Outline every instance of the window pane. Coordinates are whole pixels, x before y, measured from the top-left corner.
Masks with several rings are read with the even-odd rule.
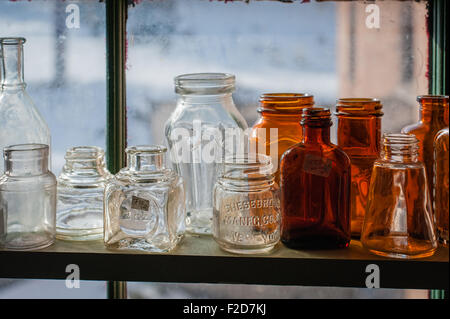
[[[428,56],[428,40],[426,26],[426,1],[331,2],[287,3],[272,1],[233,1],[229,2],[202,0],[187,1],[179,0],[143,1],[129,10],[127,76],[128,144],[164,143],[164,123],[175,108],[174,77],[179,74],[201,72],[228,72],[236,75],[237,88],[234,97],[237,106],[251,127],[258,116],[256,111],[259,94],[273,92],[308,92],[315,96],[316,104],[334,108],[336,99],[347,97],[368,97],[379,98],[384,106],[383,131],[398,131],[406,124],[416,121],[418,116],[416,96],[428,92],[427,66]],[[255,289],[262,294],[272,292],[271,298],[284,293],[281,287],[256,287],[246,286],[234,289],[228,286],[180,285],[148,285],[151,297],[170,295],[219,297],[227,291],[254,293]],[[305,297],[319,295],[323,297],[351,296],[356,297],[376,297],[365,290],[350,290],[292,287],[290,291],[294,296]],[[426,291],[382,290],[377,297],[393,298],[426,297]],[[140,287],[148,287],[143,284],[129,287],[130,296],[145,296]]]
[[[22,36],[27,40],[24,46],[24,69],[27,91],[49,126],[52,139],[52,169],[55,174],[59,173],[64,163],[64,153],[67,148],[79,145],[96,145],[105,148],[106,98],[105,20],[105,5],[96,1],[87,0],[74,2],[60,1],[2,1],[0,3],[0,37]],[[79,25],[78,23],[76,11],[79,11]]]

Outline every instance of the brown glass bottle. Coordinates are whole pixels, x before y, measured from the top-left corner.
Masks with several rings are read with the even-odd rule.
[[[269,93],[260,95],[260,105],[257,111],[261,115],[252,128],[250,142],[252,143],[256,153],[266,154],[271,156],[275,172],[275,182],[279,184],[279,166],[281,157],[288,148],[298,143],[302,140],[302,129],[300,122],[302,110],[307,107],[313,107],[314,103],[314,99],[312,95],[301,93]]]
[[[438,132],[435,141],[435,212],[438,236],[440,241],[445,245],[448,246],[449,242],[449,129],[448,127]]]
[[[303,130],[302,142],[291,147],[283,154],[280,167],[281,199],[282,226],[281,239],[286,246],[293,248],[340,248],[347,247],[350,241],[351,234],[350,215],[350,196],[351,166],[349,157],[336,145],[330,143],[331,112],[325,108],[308,108],[303,111],[301,123]]]
[[[366,208],[370,181],[373,165],[380,155],[382,106],[379,100],[368,98],[342,98],[337,101],[336,109],[337,121],[337,134],[338,146],[350,157],[351,161],[351,224],[352,236],[356,237],[360,236]]]
[[[416,136],[419,141],[419,160],[425,165],[429,191],[432,204],[434,201],[434,140],[438,131],[448,126],[449,124],[448,112],[449,104],[449,96],[431,95],[425,95],[423,96],[418,96],[417,100],[420,104],[420,114],[418,123],[407,126],[402,129],[402,133],[413,134]]]

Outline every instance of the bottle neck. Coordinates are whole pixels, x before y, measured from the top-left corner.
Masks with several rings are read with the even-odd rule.
[[[104,176],[107,172],[105,167],[104,152],[101,148],[85,146],[81,147],[75,147],[68,150],[65,157],[66,161],[63,170],[63,174],[69,175],[74,177],[78,175],[82,177],[91,176]]]
[[[448,126],[448,106],[446,109],[445,107],[439,108],[433,107],[435,108],[429,107],[421,107],[420,110],[419,116],[419,120],[424,123],[434,123],[445,122]]]
[[[189,94],[183,95],[179,95],[179,100],[186,106],[194,106],[198,104],[210,104],[211,106],[225,104],[229,103],[233,103],[232,97],[232,93],[223,93],[225,94],[203,95]]]
[[[308,144],[329,144],[330,142],[330,127],[328,126],[322,127],[303,125],[303,143]]]
[[[22,144],[6,147],[4,150],[4,160],[5,174],[9,176],[31,176],[40,175],[48,173],[48,146],[41,144]]]
[[[159,172],[165,169],[164,155],[167,150],[161,146],[160,151],[137,151],[135,150],[127,152],[127,166],[128,170],[139,173],[146,173]]]
[[[419,161],[419,156],[418,152],[419,148],[417,139],[414,135],[402,134],[385,134],[383,140],[383,146],[382,157],[385,161],[403,163],[413,163]]]
[[[0,80],[1,78],[0,87],[3,90],[12,90],[23,89],[26,87],[26,83],[24,81],[24,64],[23,47],[23,43],[19,40],[13,43],[7,42],[1,42],[0,63],[1,71]]]

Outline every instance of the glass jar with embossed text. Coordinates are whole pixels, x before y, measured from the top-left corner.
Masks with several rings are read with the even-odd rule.
[[[142,250],[146,251],[163,252],[173,250],[182,238],[185,230],[185,195],[183,179],[172,170],[165,167],[165,156],[167,149],[163,146],[154,145],[150,146],[134,146],[126,149],[127,157],[127,166],[119,171],[106,185],[104,200],[104,242],[106,247],[110,249]]]
[[[234,253],[243,254],[265,253],[270,251],[280,240],[280,212],[279,189],[275,181],[270,157],[262,154],[243,154],[226,158],[219,172],[219,178],[214,187],[213,202],[213,237],[223,250]]]

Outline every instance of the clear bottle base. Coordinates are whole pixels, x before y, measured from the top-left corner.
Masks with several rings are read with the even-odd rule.
[[[181,240],[181,237],[178,241],[170,243],[160,243],[159,245],[155,245],[155,243],[151,243],[143,238],[125,238],[121,240],[111,244],[105,243],[106,248],[113,250],[136,250],[150,252],[168,252],[174,249],[178,245]]]
[[[401,259],[415,259],[429,257],[433,255],[437,247],[430,242],[406,237],[407,236],[389,236],[385,237],[376,237],[369,240],[365,239],[362,240],[362,245],[372,253],[379,256]]]
[[[277,244],[278,243],[276,243],[269,245],[263,245],[265,246],[257,245],[253,246],[247,245],[240,245],[240,246],[228,244],[222,242],[218,242],[216,239],[216,241],[221,249],[227,252],[235,254],[243,254],[247,255],[256,254],[263,254],[271,252]]]
[[[376,255],[386,257],[400,259],[413,259],[424,258],[432,256],[435,252],[436,248],[430,251],[425,252],[416,254],[409,254],[401,253],[389,252],[381,251],[370,249],[368,249],[370,252]]]
[[[36,250],[42,249],[51,246],[54,242],[55,238],[51,235],[47,233],[41,233],[10,233],[7,235],[3,245],[4,248],[10,250],[19,250],[23,251]]]
[[[103,238],[103,212],[95,209],[79,209],[77,210],[71,210],[64,212],[58,212],[56,225],[56,238],[61,240],[72,241],[91,241],[98,240]]]
[[[207,210],[191,212],[187,212],[186,225],[186,232],[191,234],[198,235],[212,235],[212,208],[211,210]]]

